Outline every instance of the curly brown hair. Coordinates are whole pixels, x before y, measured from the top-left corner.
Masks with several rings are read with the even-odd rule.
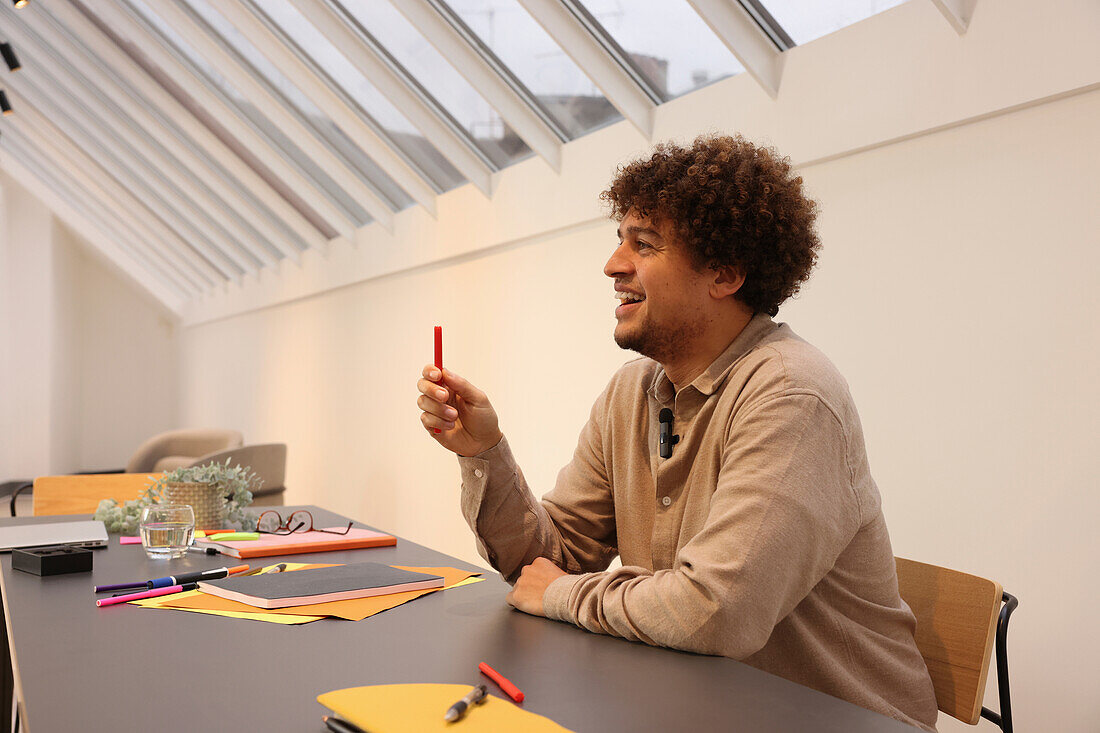
[[[773,148],[759,147],[739,136],[699,136],[689,148],[670,142],[658,144],[651,157],[620,166],[609,187],[599,197],[611,206],[611,218],[620,222],[632,209],[655,221],[670,220],[676,236],[685,243],[696,270],[737,266],[745,272],[745,282],[735,296],[754,311],[776,315],[780,304],[799,291],[815,266],[820,242],[813,227],[818,206],[802,192],[802,178],[793,174],[789,158],[781,157]]]

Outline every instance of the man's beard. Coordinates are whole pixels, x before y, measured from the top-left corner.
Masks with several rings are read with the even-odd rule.
[[[704,329],[700,322],[688,322],[679,324],[675,327],[667,327],[655,326],[647,320],[641,323],[640,327],[631,332],[620,335],[616,332],[613,339],[620,348],[634,351],[663,365],[676,361],[677,357],[681,357],[689,345]]]

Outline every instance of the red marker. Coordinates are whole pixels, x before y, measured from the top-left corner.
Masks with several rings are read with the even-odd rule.
[[[514,701],[518,703],[524,700],[524,693],[518,689],[515,685],[496,671],[486,663],[483,662],[479,664],[479,670],[493,681]]]
[[[434,326],[434,362],[436,367],[442,370],[443,366],[443,351],[442,330],[442,326]]]
[[[442,383],[443,355],[442,326],[434,326],[434,364],[440,371],[441,376],[438,383]],[[434,433],[438,434],[442,431],[439,429],[434,429]]]

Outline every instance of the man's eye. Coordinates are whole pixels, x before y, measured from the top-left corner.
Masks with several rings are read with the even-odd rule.
[[[637,245],[637,246],[639,250],[643,249],[647,249],[652,248],[650,247],[652,246],[647,243],[640,240],[638,240]]]

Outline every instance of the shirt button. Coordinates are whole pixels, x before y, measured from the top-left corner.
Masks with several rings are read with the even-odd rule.
[[[673,502],[669,496],[665,496],[661,499],[661,503],[666,507],[671,506],[669,505]]]
[[[474,474],[477,478],[481,478],[484,474],[482,470],[478,468],[474,470]]]

